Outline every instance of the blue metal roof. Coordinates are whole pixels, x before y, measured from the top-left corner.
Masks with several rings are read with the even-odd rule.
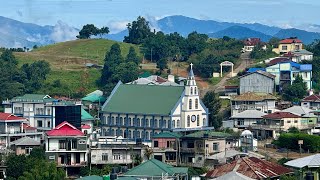
[[[248,69],[250,70],[246,71],[250,73],[255,72],[259,70],[262,71],[266,71],[266,69],[264,68],[250,68]]]

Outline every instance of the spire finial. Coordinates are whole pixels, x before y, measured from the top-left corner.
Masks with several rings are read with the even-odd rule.
[[[193,63],[190,63],[190,67],[192,71]]]

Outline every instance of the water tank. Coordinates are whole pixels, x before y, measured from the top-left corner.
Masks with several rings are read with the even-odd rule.
[[[168,81],[171,82],[175,82],[175,78],[174,75],[168,75]]]

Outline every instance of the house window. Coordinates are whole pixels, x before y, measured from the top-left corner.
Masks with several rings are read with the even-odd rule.
[[[193,88],[191,86],[190,91],[191,96],[193,93]]]
[[[23,114],[23,108],[21,107],[14,107],[14,113],[19,114]]]
[[[122,159],[122,155],[119,154],[121,153],[114,153],[113,155],[113,159],[116,160],[121,160]]]
[[[111,123],[111,125],[114,124],[114,116],[112,116],[111,121],[110,125]]]
[[[198,116],[197,114],[197,126],[200,126],[199,114]]]
[[[294,123],[298,123],[298,120],[294,120]]]
[[[282,46],[282,50],[287,50],[287,46]]]
[[[172,123],[172,128],[175,128],[175,120],[173,120]]]
[[[36,114],[39,115],[43,115],[44,113],[44,109],[42,108],[36,108]]]
[[[39,127],[43,127],[43,123],[42,120],[38,120],[37,123],[38,128]]]
[[[77,149],[77,140],[72,140],[72,149]]]
[[[136,126],[139,127],[140,127],[140,118],[136,118]]]
[[[149,119],[147,117],[145,120],[145,126],[148,127],[149,127]]]
[[[159,143],[158,145],[158,141],[154,141],[154,147],[158,147]]]
[[[25,153],[29,155],[30,155],[31,152],[33,148],[31,147],[25,147]]]
[[[189,99],[189,109],[192,109],[192,99]]]
[[[66,141],[64,140],[59,140],[59,149],[66,149]]]
[[[123,117],[120,117],[120,126],[124,125],[123,124]]]
[[[214,151],[218,151],[219,149],[219,143],[213,143],[213,149]]]
[[[188,114],[187,119],[187,127],[190,127],[190,116]]]
[[[289,121],[288,119],[287,123],[291,123],[290,119]]]
[[[117,125],[121,124],[119,122],[119,117],[116,117],[116,125]]]
[[[128,130],[128,138],[131,138],[131,130]]]
[[[197,92],[197,87],[195,87],[194,89],[194,93],[196,96]]]
[[[51,115],[51,109],[49,107],[47,110],[47,115]]]
[[[136,131],[136,138],[140,138],[140,131]]]
[[[128,124],[128,126],[131,126],[132,125],[132,121],[130,116],[128,119],[129,119]]]
[[[147,132],[146,130],[145,139],[148,140],[150,139],[149,134],[148,130]]]
[[[166,128],[167,124],[166,122],[168,121],[164,120],[163,121],[162,128]]]
[[[198,99],[195,99],[195,109],[198,109]]]
[[[299,50],[300,48],[300,46],[299,45],[295,45],[295,50]]]
[[[102,161],[107,161],[108,159],[108,154],[106,153],[102,153]]]
[[[158,126],[158,120],[156,118],[154,121],[154,127],[157,128]]]
[[[51,125],[49,120],[48,122],[47,120],[47,127],[51,128],[50,127],[52,126],[49,125]]]
[[[237,120],[237,125],[244,125],[244,121],[243,120],[239,120],[238,122]]]
[[[309,120],[309,123],[312,123],[313,121],[314,120]]]

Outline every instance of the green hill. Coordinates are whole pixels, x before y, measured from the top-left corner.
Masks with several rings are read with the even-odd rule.
[[[26,63],[31,63],[35,61],[42,60],[49,62],[52,70],[47,79],[45,84],[52,84],[54,81],[59,80],[63,86],[64,92],[59,94],[67,95],[75,93],[84,88],[86,93],[96,89],[96,81],[100,76],[102,70],[94,69],[86,69],[85,63],[93,63],[103,65],[104,58],[106,53],[115,42],[110,40],[102,39],[85,39],[83,40],[77,40],[59,43],[41,47],[29,52],[15,52],[14,54],[18,60],[20,66]],[[141,56],[140,51],[138,46],[126,43],[119,43],[123,57],[127,55],[131,46],[135,48],[139,56]],[[44,88],[41,92],[50,94],[57,92],[55,90]]]

